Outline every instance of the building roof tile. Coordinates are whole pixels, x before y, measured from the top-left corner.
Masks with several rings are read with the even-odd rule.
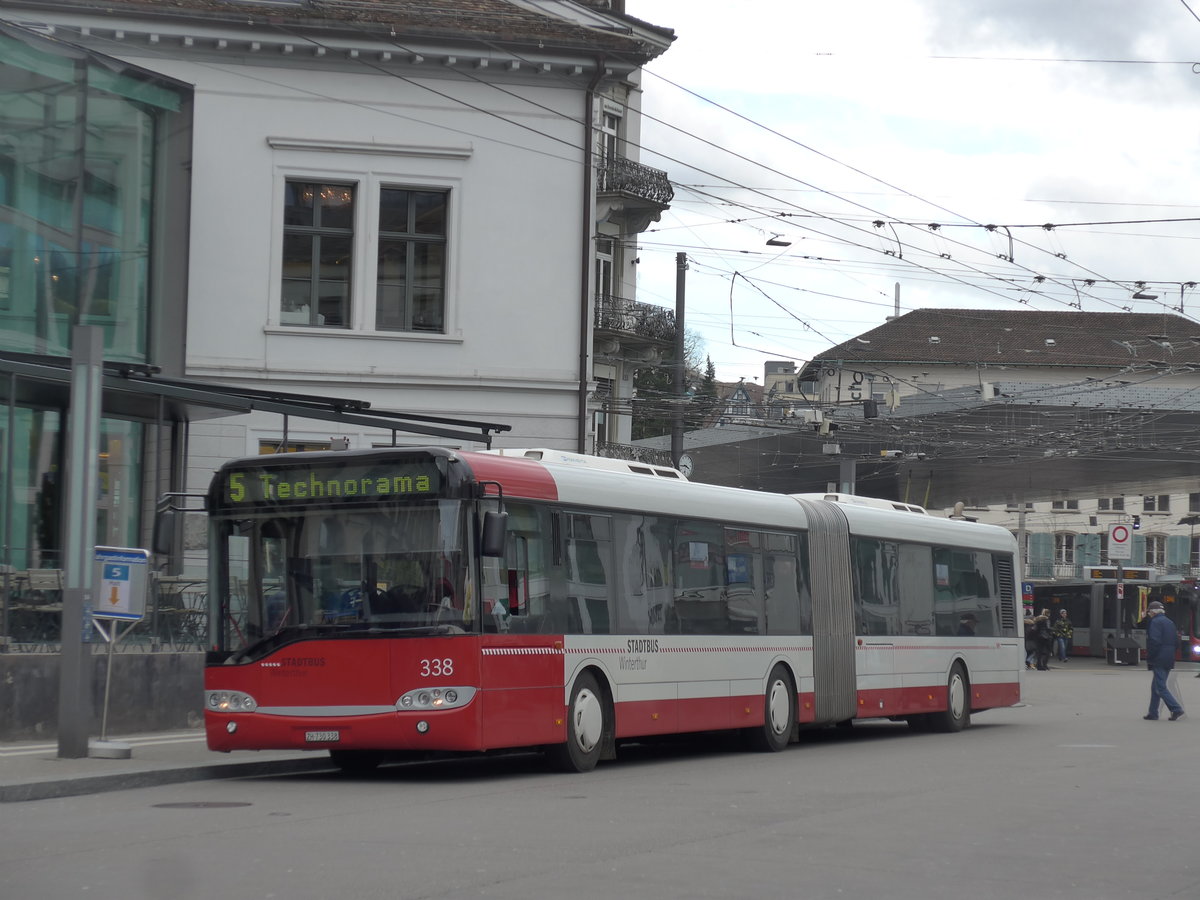
[[[819,364],[838,361],[1021,367],[1084,367],[1121,368],[1131,365],[1200,366],[1200,323],[1173,313],[1115,313],[1068,311],[942,309],[931,308],[912,311],[817,355],[806,367],[808,377]]]
[[[297,27],[352,28],[364,30],[364,37],[378,37],[384,27],[389,38],[401,35],[440,41],[493,41],[506,44],[532,44],[543,49],[623,53],[638,65],[658,56],[674,38],[674,32],[607,9],[598,14],[612,22],[612,27],[589,27],[582,19],[551,14],[546,7],[506,0],[106,0],[102,5],[104,13],[127,15]],[[21,0],[20,7],[98,10],[93,0]],[[653,40],[647,40],[644,32],[651,31]],[[0,1],[0,9],[11,4]]]

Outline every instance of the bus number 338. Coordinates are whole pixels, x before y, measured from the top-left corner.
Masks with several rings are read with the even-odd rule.
[[[420,677],[435,677],[452,675],[454,671],[454,661],[450,658],[443,659],[420,659]]]

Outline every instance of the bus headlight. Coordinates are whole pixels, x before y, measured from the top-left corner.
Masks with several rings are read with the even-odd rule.
[[[251,695],[238,691],[214,691],[205,691],[205,704],[208,711],[233,713],[240,712],[254,712],[257,707],[257,702]]]
[[[424,711],[459,708],[468,704],[472,699],[476,690],[474,687],[455,686],[438,688],[422,688],[407,692],[397,700],[395,705],[398,711]]]

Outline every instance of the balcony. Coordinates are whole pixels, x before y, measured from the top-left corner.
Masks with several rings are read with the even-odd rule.
[[[668,207],[673,197],[673,189],[666,172],[620,157],[602,161],[598,168],[597,193],[602,194],[614,193],[655,204],[664,209]]]
[[[673,344],[675,337],[675,320],[674,311],[661,307],[607,294],[597,294],[595,300],[593,324],[598,337],[603,336],[619,339],[623,343],[636,343],[665,347]]]
[[[601,160],[597,168],[597,205],[600,218],[619,224],[629,233],[642,232],[652,222],[657,220],[673,199],[673,189],[666,172],[620,157]]]
[[[1034,559],[1025,561],[1026,577],[1031,579],[1061,581],[1073,581],[1082,580],[1084,567],[1082,564],[1070,563],[1040,559]]]

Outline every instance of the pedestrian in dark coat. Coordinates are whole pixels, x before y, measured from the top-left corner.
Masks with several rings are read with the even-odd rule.
[[[1146,650],[1147,666],[1152,673],[1151,695],[1148,713],[1144,718],[1148,720],[1158,720],[1160,701],[1170,710],[1169,721],[1177,721],[1185,716],[1184,708],[1171,693],[1167,685],[1167,679],[1174,665],[1178,641],[1178,632],[1173,622],[1166,616],[1163,604],[1159,601],[1152,601],[1146,610],[1149,618],[1146,630]]]
[[[1025,663],[1026,669],[1033,669],[1037,651],[1037,647],[1034,616],[1031,608],[1026,608],[1023,621],[1024,625],[1024,642],[1026,654]]]
[[[1053,636],[1050,625],[1049,608],[1042,610],[1039,615],[1034,618],[1034,630],[1036,650],[1036,661],[1038,670],[1049,670],[1048,662],[1052,651],[1053,641]]]

